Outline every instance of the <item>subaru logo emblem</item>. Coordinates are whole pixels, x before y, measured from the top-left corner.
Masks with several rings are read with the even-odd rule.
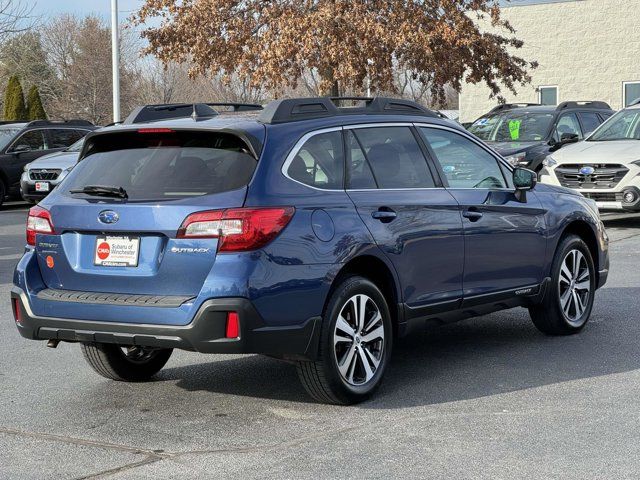
[[[585,166],[581,168],[579,172],[584,175],[592,175],[595,171],[596,170],[592,167],[588,166]]]
[[[100,212],[98,216],[99,221],[106,224],[111,224],[115,223],[119,220],[119,216],[116,212],[109,210],[105,210],[101,212]]]

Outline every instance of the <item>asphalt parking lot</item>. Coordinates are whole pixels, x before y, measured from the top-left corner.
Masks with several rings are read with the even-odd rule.
[[[559,478],[637,478],[640,470],[640,324],[640,216],[608,217],[612,262],[609,283],[598,293],[591,322],[580,336],[547,338],[534,329],[525,310],[516,309],[432,330],[397,346],[383,387],[372,401],[353,407],[333,407],[310,402],[291,365],[260,356],[209,356],[177,351],[154,382],[139,384],[115,383],[98,376],[84,362],[78,345],[62,344],[54,351],[41,343],[21,339],[13,324],[9,300],[12,272],[23,248],[26,206],[15,202],[0,211],[0,478],[110,478],[428,478],[467,479]]]

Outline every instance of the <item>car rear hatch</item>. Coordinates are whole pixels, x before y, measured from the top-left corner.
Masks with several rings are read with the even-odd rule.
[[[42,276],[47,288],[73,291],[145,295],[197,296],[214,264],[218,248],[218,235],[186,235],[180,228],[195,212],[214,211],[214,215],[243,205],[248,184],[257,164],[256,156],[242,139],[229,132],[174,130],[159,128],[137,130],[94,135],[88,138],[81,161],[58,189],[55,199],[41,205],[49,211],[54,234],[38,233],[35,247]]]

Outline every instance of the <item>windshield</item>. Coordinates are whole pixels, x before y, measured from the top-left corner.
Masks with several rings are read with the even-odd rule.
[[[622,110],[602,124],[600,128],[595,131],[588,139],[588,141],[607,141],[640,139],[640,109],[635,108],[627,110]]]
[[[548,132],[552,121],[554,117],[553,113],[530,113],[504,112],[504,113],[483,117],[477,120],[469,129],[469,131],[484,141],[507,142],[511,141],[524,142],[543,141]]]
[[[22,129],[20,128],[0,128],[0,149],[4,149],[11,141]]]
[[[65,149],[66,152],[80,152],[84,143],[84,137],[83,137]]]
[[[130,201],[176,199],[230,191],[248,185],[257,163],[242,140],[232,134],[211,132],[164,131],[157,133],[126,132],[92,137],[89,141],[87,153],[72,171],[64,185],[66,191],[81,190],[85,187],[94,185],[124,188]],[[86,195],[80,192],[71,195]]]

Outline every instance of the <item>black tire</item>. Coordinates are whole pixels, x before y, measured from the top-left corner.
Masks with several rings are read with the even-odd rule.
[[[596,285],[596,275],[594,263],[590,250],[582,239],[575,235],[566,235],[559,243],[553,261],[551,273],[551,280],[542,302],[529,308],[530,315],[535,326],[542,332],[549,335],[568,335],[580,332],[588,321],[592,310]],[[584,263],[579,259],[576,275],[567,276],[563,271],[563,264],[567,261],[571,262],[570,255],[577,251],[584,257]],[[588,280],[578,281],[588,271],[589,276]],[[590,287],[586,296],[584,288],[577,288],[581,285]],[[567,311],[563,308],[563,298],[569,303],[564,303],[568,307]],[[570,277],[571,282],[564,280]],[[572,268],[565,268],[571,272]],[[572,303],[575,308],[570,308]],[[579,267],[584,264],[584,268]]]
[[[382,379],[391,354],[393,335],[391,317],[387,303],[379,288],[365,277],[351,276],[344,279],[335,287],[324,312],[320,333],[318,357],[317,361],[298,361],[297,368],[299,377],[307,392],[316,400],[323,403],[347,405],[363,401],[370,397],[379,386]],[[358,314],[349,308],[364,298],[364,305],[361,326],[353,329],[353,335],[345,334],[336,325],[340,313],[344,314],[342,318],[347,320],[349,326],[358,324]],[[338,356],[342,361],[342,368],[347,370],[345,378],[340,372]],[[339,343],[334,343],[334,335],[340,338]],[[377,316],[376,309],[381,318],[374,321]],[[369,336],[372,340],[364,340]],[[364,366],[367,361],[368,369]]]
[[[6,188],[4,183],[0,178],[0,208],[1,208],[5,199],[6,195]]]
[[[164,367],[172,353],[172,349],[155,349],[139,347],[123,347],[113,344],[95,343],[82,343],[81,348],[85,359],[94,371],[106,378],[118,381],[138,382],[148,380]],[[128,352],[123,351],[123,348]]]

